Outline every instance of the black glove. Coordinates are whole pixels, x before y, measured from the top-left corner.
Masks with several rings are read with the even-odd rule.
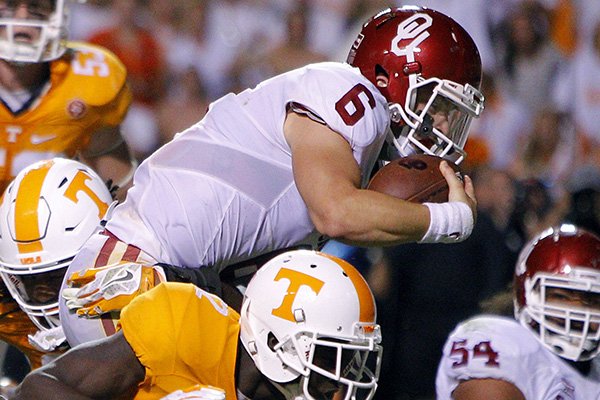
[[[210,293],[214,294],[220,297],[222,296],[222,290],[221,281],[218,273],[213,269],[209,267],[192,268],[180,267],[163,263],[154,264],[163,268],[167,281],[187,283],[191,283]]]

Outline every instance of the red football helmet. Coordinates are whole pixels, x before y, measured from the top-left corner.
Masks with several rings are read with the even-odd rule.
[[[388,136],[388,147],[396,150],[390,158],[418,153],[430,154],[448,158],[458,163],[465,157],[464,148],[471,119],[479,116],[483,109],[483,96],[479,90],[482,72],[481,61],[477,47],[468,33],[456,21],[441,13],[430,9],[411,6],[388,9],[377,14],[364,25],[350,51],[347,62],[360,69],[361,73],[378,87],[389,103],[392,122],[392,131]]]
[[[526,245],[521,252],[515,270],[515,317],[523,325],[533,331],[542,344],[556,354],[563,358],[576,361],[583,361],[591,359],[600,353],[600,237],[573,225],[564,224],[559,227],[551,228],[540,234]]]

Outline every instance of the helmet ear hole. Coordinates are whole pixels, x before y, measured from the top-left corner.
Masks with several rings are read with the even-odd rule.
[[[268,336],[267,337],[267,344],[270,350],[271,350],[274,352],[275,352],[275,348],[279,343],[279,342],[272,332],[269,332]]]
[[[389,74],[385,71],[382,66],[378,64],[375,66],[376,86],[379,88],[384,88],[388,86],[389,82]]]

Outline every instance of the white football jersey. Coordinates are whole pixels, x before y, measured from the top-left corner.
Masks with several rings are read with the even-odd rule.
[[[564,360],[545,348],[537,339],[532,332],[513,319],[495,316],[479,316],[459,324],[450,335],[444,347],[441,361],[438,368],[436,382],[437,400],[452,400],[452,393],[461,381],[480,378],[489,378],[503,380],[514,384],[528,400],[600,400],[600,375],[599,360],[595,360],[591,371],[588,376],[584,376]]]
[[[365,186],[383,143],[389,120],[386,100],[371,83],[354,68],[346,64],[330,62],[314,64],[277,76],[238,94],[229,94],[211,104],[204,119],[178,135],[141,164],[134,177],[134,186],[128,193],[126,201],[117,207],[106,227],[121,240],[138,247],[157,260],[171,264],[190,267],[211,266],[221,269],[230,264],[252,258],[270,251],[296,245],[315,242],[318,235],[293,179],[290,149],[284,137],[283,126],[289,108],[308,111],[314,118],[318,117],[350,143]]]
[[[65,276],[88,267],[99,267],[123,260],[151,264],[158,262],[193,268],[209,266],[222,270],[226,266],[275,250],[302,244],[314,244],[318,235],[293,179],[290,149],[284,137],[283,127],[287,112],[291,108],[325,123],[349,142],[362,174],[362,185],[366,185],[383,143],[389,124],[389,115],[386,101],[376,88],[353,67],[340,63],[320,63],[307,66],[273,78],[236,95],[230,94],[213,103],[204,119],[178,135],[141,164],[134,177],[134,185],[129,191],[125,202],[116,207],[106,227],[114,236],[98,234],[89,239],[71,263]],[[72,346],[115,333],[118,315],[107,314],[100,318],[78,318],[60,299],[60,319],[68,341]]]

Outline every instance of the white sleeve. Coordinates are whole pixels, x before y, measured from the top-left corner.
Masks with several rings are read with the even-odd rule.
[[[344,136],[353,148],[368,146],[382,136],[389,122],[387,106],[385,99],[377,89],[365,78],[349,66],[335,63],[321,63],[308,66],[298,77],[298,84],[299,90],[293,95],[293,103],[301,105],[308,109],[326,123],[330,128]]]

